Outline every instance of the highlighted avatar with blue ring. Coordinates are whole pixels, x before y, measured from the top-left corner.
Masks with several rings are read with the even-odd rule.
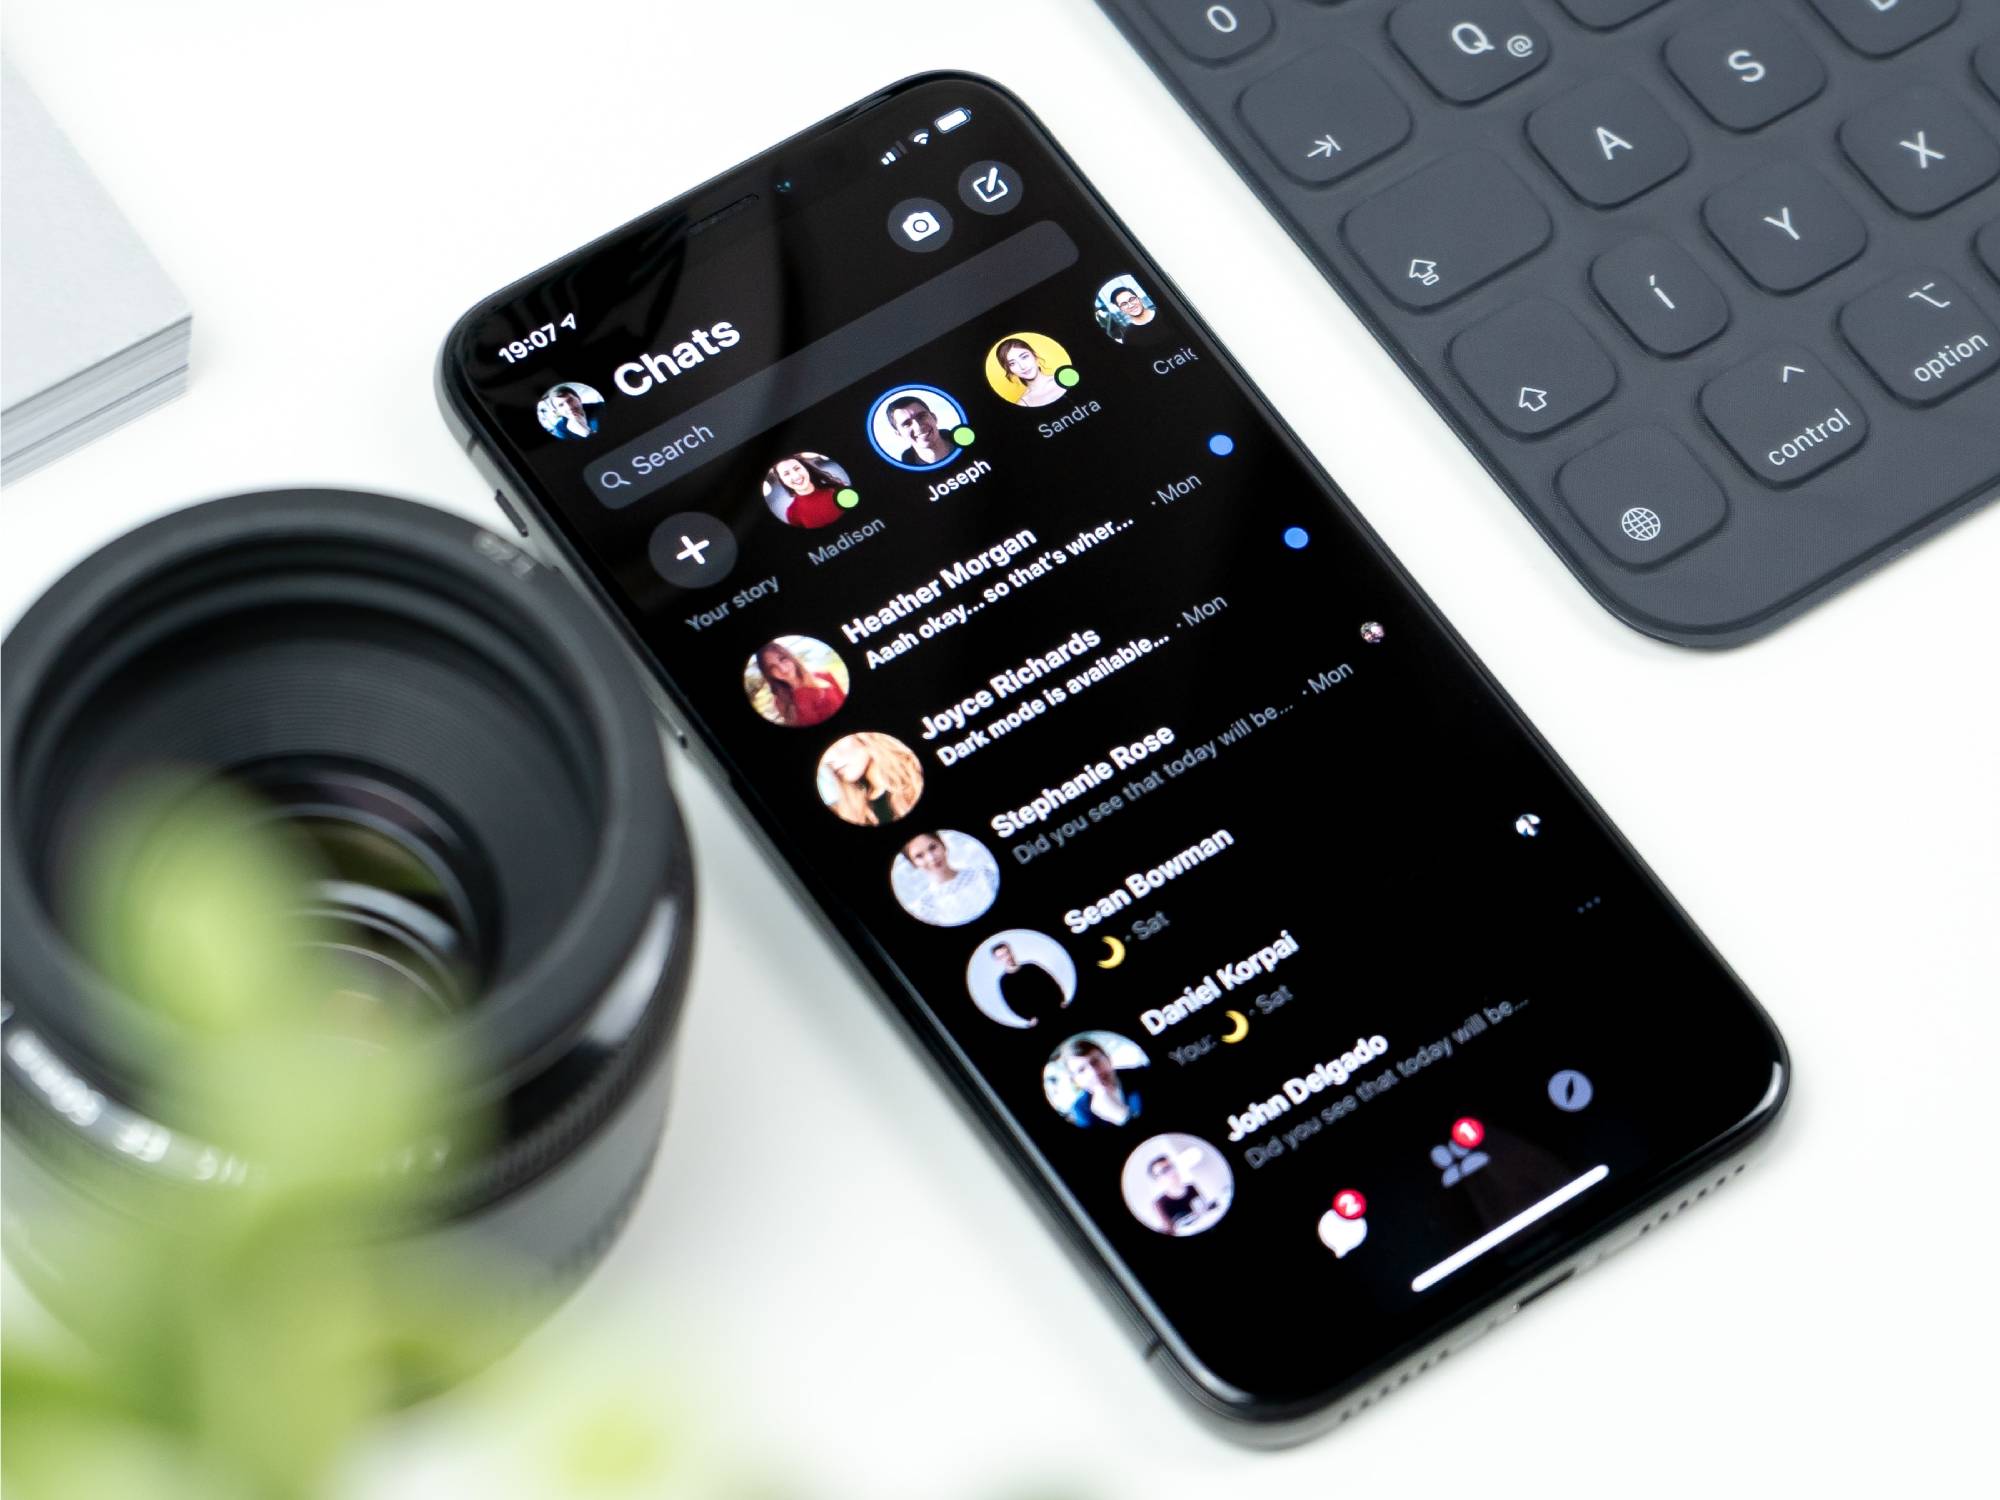
[[[878,398],[871,409],[868,425],[869,439],[880,456],[896,467],[916,471],[934,469],[954,460],[962,449],[974,442],[973,428],[966,424],[963,407],[942,389],[921,385],[898,386]]]

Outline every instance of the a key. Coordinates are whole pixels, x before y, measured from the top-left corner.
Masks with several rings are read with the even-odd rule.
[[[1825,87],[1827,75],[1824,65],[1794,27],[1774,11],[1760,6],[1731,5],[1670,38],[1665,50],[1667,65],[1684,88],[1718,124],[1742,132],[1761,128],[1815,98]]]
[[[1919,217],[1934,214],[1966,197],[2000,176],[2000,146],[1963,105],[1938,88],[1922,86],[1900,91],[1858,113],[1843,124],[1839,133],[1841,145],[1854,164],[1892,206],[1905,214]]]
[[[1714,339],[1725,330],[1731,317],[1724,296],[1684,248],[1660,236],[1644,236],[1628,240],[1598,258],[1591,268],[1592,286],[1635,340],[1655,354],[1669,357],[1684,354]]]
[[[1839,315],[1842,333],[1886,387],[1901,400],[1920,406],[1936,405],[1991,373],[2000,359],[2000,328],[1947,274],[1925,268],[1892,279],[1850,303]]]
[[[1954,20],[1960,10],[1960,0],[1810,0],[1829,26],[1857,51],[1872,57],[1884,57],[1905,49]]]
[[[1822,362],[1799,346],[1779,346],[1711,381],[1700,394],[1700,406],[1706,418],[1750,472],[1770,486],[1785,487],[1799,484],[1856,451],[1867,438],[1868,418],[1854,397],[1827,372]]]
[[[1681,440],[1659,427],[1626,431],[1577,457],[1562,469],[1556,481],[1560,496],[1581,525],[1613,560],[1632,568],[1653,567],[1689,549],[1715,531],[1727,517],[1727,504],[1722,489]]]
[[[1579,23],[1594,29],[1607,30],[1623,25],[1662,4],[1665,0],[1558,0],[1563,8]]]
[[[1534,298],[1514,305],[1469,328],[1454,340],[1448,354],[1454,369],[1495,421],[1520,436],[1531,437],[1551,432],[1602,404],[1616,390],[1616,372],[1609,358],[1575,316],[1550,299]]]
[[[1996,281],[2000,281],[2000,220],[1983,228],[1976,240],[1977,252]]]
[[[1680,172],[1691,155],[1687,137],[1650,94],[1627,76],[1598,79],[1539,107],[1528,117],[1527,132],[1538,153],[1580,199],[1602,209],[1629,202]]]
[[[1272,13],[1264,0],[1146,0],[1147,7],[1180,48],[1195,60],[1217,65],[1240,56],[1261,44],[1273,30]]]
[[[1409,111],[1363,56],[1343,46],[1330,46],[1295,59],[1246,89],[1238,105],[1246,123],[1280,168],[1300,183],[1319,185],[1337,181],[1399,146],[1411,132]]]
[[[1391,39],[1411,65],[1441,97],[1464,105],[1484,99],[1532,74],[1546,62],[1550,50],[1548,33],[1533,21],[1519,0],[1411,0],[1389,15]]]
[[[1751,279],[1772,292],[1791,293],[1810,285],[1857,258],[1868,243],[1863,220],[1818,172],[1796,163],[1777,163],[1760,169],[1714,192],[1703,205],[1703,218],[1712,234]]]
[[[1343,221],[1343,233],[1356,254],[1389,295],[1404,306],[1420,310],[1437,307],[1492,279],[1541,249],[1553,230],[1548,212],[1510,167],[1490,151],[1472,150],[1444,157],[1356,206]]]

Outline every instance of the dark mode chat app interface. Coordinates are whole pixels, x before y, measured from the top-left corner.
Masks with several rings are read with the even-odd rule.
[[[944,78],[893,95],[814,138],[813,174],[734,208],[655,215],[554,268],[462,324],[459,348],[485,439],[525,473],[566,542],[606,586],[730,778],[850,938],[934,1025],[1075,1205],[1173,1348],[1221,1389],[1301,1401],[1479,1300],[1567,1235],[1614,1216],[1759,1106],[1779,1055],[1761,1016],[1271,419],[1228,360],[1019,107],[986,86]],[[797,916],[771,913],[770,943],[802,939]]]

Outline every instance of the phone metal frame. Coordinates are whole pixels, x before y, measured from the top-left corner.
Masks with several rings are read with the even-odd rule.
[[[1308,1440],[1357,1414],[1585,1269],[1595,1265],[1733,1178],[1762,1151],[1789,1098],[1792,1069],[1785,1038],[1752,996],[1777,1054],[1769,1086],[1760,1102],[1736,1124],[1668,1170],[1622,1216],[1531,1264],[1496,1288],[1490,1299],[1418,1343],[1342,1376],[1311,1402],[1268,1403],[1215,1377],[1185,1344],[980,1075],[883,950],[864,933],[849,933],[832,912],[828,897],[795,869],[776,836],[698,728],[699,718],[675,698],[668,673],[536,495],[534,480],[481,441],[472,394],[456,363],[458,346],[473,324],[565,263],[596,252],[640,223],[680,211],[700,225],[694,206],[728,205],[822,136],[916,88],[947,82],[994,92],[1016,109],[1119,233],[1141,244],[1040,119],[1012,90],[972,71],[935,69],[891,84],[484,297],[456,320],[441,344],[433,380],[438,405],[452,436],[494,490],[494,499],[535,558],[566,576],[610,619],[641,669],[639,677],[666,731],[704,770],[796,897],[855,972],[939,1066],[987,1145],[1019,1174],[1068,1247],[1140,1345],[1143,1356],[1221,1437],[1249,1446],[1276,1449]],[[1735,974],[1621,832],[1269,401],[1175,283],[1142,247],[1150,275],[1176,299],[1191,327],[1210,342],[1272,427],[1419,607],[1425,609],[1512,718],[1724,973]]]

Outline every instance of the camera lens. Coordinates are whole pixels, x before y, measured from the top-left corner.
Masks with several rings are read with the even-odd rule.
[[[240,790],[241,817],[282,841],[305,874],[297,895],[336,1005],[390,1015],[449,1062],[444,1139],[423,1142],[418,1229],[394,1252],[495,1254],[554,1293],[594,1263],[623,1219],[657,1145],[666,1105],[668,1047],[685,985],[693,902],[690,858],[651,713],[617,637],[562,580],[482,528],[410,502],[330,490],[244,495],[191,508],[121,538],[59,581],[10,632],[4,647],[4,952],[0,952],[9,1251],[33,1283],[61,1285],[62,1266],[38,1254],[34,1214],[84,1212],[69,1183],[95,1162],[142,1174],[159,1193],[213,1191],[210,1121],[160,1116],[164,1060],[178,1054],[174,1018],[115,988],[89,952],[80,865],[107,810],[134,784],[170,771],[181,785],[221,782]]]
[[[777,180],[774,185],[776,191],[782,194],[791,192],[794,188],[795,184],[793,179],[786,177]]]

